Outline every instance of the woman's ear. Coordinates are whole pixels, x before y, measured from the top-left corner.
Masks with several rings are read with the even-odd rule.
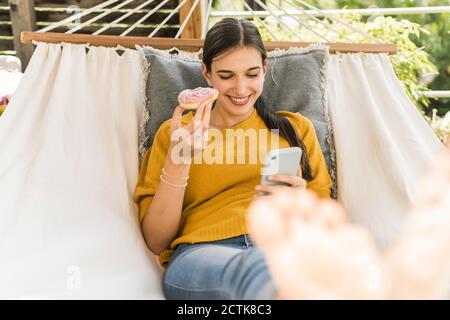
[[[207,82],[210,87],[212,87],[212,84],[211,77],[208,71],[207,70],[206,66],[203,62],[202,64],[201,71],[203,76]]]

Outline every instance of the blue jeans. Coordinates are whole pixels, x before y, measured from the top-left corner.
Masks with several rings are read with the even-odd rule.
[[[171,257],[163,279],[163,287],[166,298],[179,300],[192,299],[206,300],[223,299],[231,300],[244,299],[274,299],[276,291],[264,257],[262,251],[253,245],[248,234],[218,241],[191,244],[180,244]]]

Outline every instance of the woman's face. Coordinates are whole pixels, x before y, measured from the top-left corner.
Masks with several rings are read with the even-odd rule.
[[[267,62],[263,64],[261,53],[254,47],[241,46],[230,50],[214,58],[211,67],[211,72],[208,73],[204,64],[202,66],[202,72],[209,85],[220,91],[217,99],[216,106],[224,109],[225,112],[233,116],[246,115],[251,112],[257,99],[262,93],[265,75],[267,71]]]

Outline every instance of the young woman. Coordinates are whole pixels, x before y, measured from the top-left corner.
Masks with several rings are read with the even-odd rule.
[[[134,199],[139,205],[142,230],[146,242],[150,250],[159,255],[162,265],[167,266],[163,282],[164,291],[167,299],[271,299],[277,294],[261,251],[253,245],[248,233],[246,221],[247,210],[258,191],[272,192],[281,188],[308,188],[321,197],[330,197],[331,180],[312,123],[299,113],[283,112],[272,113],[265,104],[261,96],[268,63],[266,51],[257,28],[249,21],[226,18],[214,25],[206,35],[203,53],[202,73],[209,85],[220,92],[214,106],[202,105],[195,111],[182,115],[183,109],[176,107],[172,119],[162,124],[155,137],[153,145],[144,158]],[[249,159],[264,148],[271,149],[275,137],[279,139],[277,148],[300,147],[303,153],[297,176],[273,176],[272,180],[285,182],[288,186],[259,186],[261,163],[260,158],[255,162]],[[206,152],[211,145],[224,153],[222,162],[190,161]],[[182,156],[189,161],[178,162],[179,150],[189,150],[189,155],[182,151]],[[250,136],[257,137],[257,144],[245,143]],[[177,135],[181,129],[187,134]],[[232,132],[245,132],[244,136]]]

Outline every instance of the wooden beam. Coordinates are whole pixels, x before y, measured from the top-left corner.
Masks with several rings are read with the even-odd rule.
[[[189,20],[186,25],[181,34],[181,38],[194,39],[200,39],[202,30],[202,1],[196,1],[198,2]],[[180,9],[180,16],[179,14],[180,26],[181,26],[187,17],[193,5],[195,4],[196,0],[188,0]]]
[[[27,44],[21,43],[20,38],[22,32],[27,31],[32,31],[36,30],[36,18],[34,6],[35,5],[34,0],[9,0],[10,12],[10,16],[12,24],[12,28],[14,39],[14,47],[17,55],[22,63],[22,71],[25,70],[34,51],[34,45],[29,43]]]
[[[115,47],[118,45],[128,48],[135,48],[135,45],[150,46],[161,49],[169,49],[173,47],[189,51],[197,51],[203,47],[204,40],[200,39],[185,39],[163,38],[153,38],[129,36],[123,37],[118,36],[98,35],[72,34],[30,32],[22,32],[21,39],[23,43],[30,43],[34,40],[39,42],[54,43],[59,43],[64,42],[82,44],[89,44],[95,46]],[[360,52],[371,53],[382,53],[395,54],[397,49],[395,44],[359,44],[337,43],[323,43],[330,47],[330,53],[356,53]],[[290,47],[305,47],[311,45],[311,43],[303,42],[273,41],[266,41],[264,43],[267,50],[270,51],[277,48],[286,49]]]

